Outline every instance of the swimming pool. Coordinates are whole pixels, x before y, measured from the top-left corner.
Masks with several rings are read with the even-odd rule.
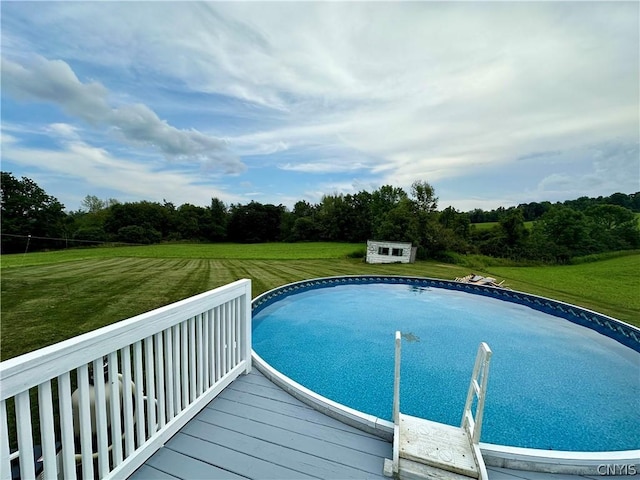
[[[403,412],[455,425],[459,424],[478,342],[487,341],[494,352],[485,409],[482,442],[548,450],[603,451],[639,449],[640,443],[635,432],[640,431],[640,343],[636,329],[599,314],[551,300],[510,291],[430,279],[387,277],[343,277],[302,282],[269,293],[254,301],[253,349],[271,366],[317,393],[353,408],[384,419],[391,419],[393,375],[393,336],[396,329],[404,333],[401,402]]]

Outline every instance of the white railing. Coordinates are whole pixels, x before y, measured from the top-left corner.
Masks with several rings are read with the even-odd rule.
[[[248,373],[251,368],[251,281],[240,280],[219,288],[4,362],[0,363],[0,479],[11,479],[11,465],[19,464],[22,479],[35,479],[34,444],[41,445],[42,478],[124,478],[133,472],[241,373]]]

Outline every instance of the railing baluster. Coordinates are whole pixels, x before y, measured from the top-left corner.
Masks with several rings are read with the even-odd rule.
[[[138,341],[133,346],[134,352],[135,391],[134,395],[135,401],[135,415],[137,447],[140,447],[146,440],[145,430],[144,399],[144,392],[143,388],[144,384],[143,378],[142,357],[142,341]]]
[[[230,368],[234,368],[236,364],[235,359],[235,323],[236,317],[235,304],[235,300],[231,300],[228,302],[230,311],[229,321],[230,325],[230,350],[229,354],[230,358]]]
[[[46,479],[57,479],[57,474],[56,454],[55,439],[54,424],[53,405],[51,389],[51,380],[38,385],[38,404],[41,435],[41,446],[42,450],[44,474]]]
[[[73,413],[71,399],[71,385],[69,371],[58,377],[58,392],[60,411],[60,424],[62,451],[61,449],[63,478],[70,480],[76,480],[76,473],[75,452],[73,422]]]
[[[203,373],[203,392],[207,390],[211,385],[210,374],[211,359],[210,338],[210,325],[211,311],[209,310],[203,314],[202,321],[202,350],[204,354],[202,359]]]
[[[239,364],[241,360],[240,349],[240,343],[241,321],[241,307],[240,298],[233,299],[234,305],[234,366]]]
[[[19,458],[21,477],[29,479],[35,477],[33,457],[33,445],[32,432],[31,415],[29,391],[27,390],[16,395],[16,404],[15,402],[18,439],[18,447],[20,451],[20,456]]]
[[[0,431],[5,433],[1,435],[0,442],[0,478],[3,480],[10,480],[11,476],[10,453],[7,416],[6,401],[2,400],[0,403]]]
[[[175,415],[182,411],[181,400],[181,348],[180,329],[180,325],[175,325],[173,328],[173,346],[174,350],[173,355],[173,367],[174,397]]]
[[[92,416],[90,408],[90,400],[88,368],[88,364],[84,364],[77,368],[78,386],[78,422],[80,433],[82,473],[84,479],[89,480],[94,478],[92,437]]]
[[[108,377],[110,405],[110,415],[111,433],[112,451],[113,467],[119,465],[123,460],[122,444],[121,405],[121,396],[122,390],[120,384],[118,353],[116,351],[109,353],[108,360]]]
[[[214,311],[215,315],[214,321],[215,337],[214,341],[215,363],[215,377],[214,381],[217,382],[221,377],[221,373],[223,345],[224,345],[221,335],[221,310],[220,306],[216,306]]]
[[[189,332],[189,371],[190,375],[189,388],[189,401],[192,402],[196,399],[197,383],[196,358],[196,331],[195,327],[196,317],[191,317],[188,322]]]
[[[153,337],[148,337],[144,339],[146,382],[146,393],[147,425],[148,437],[151,437],[157,429],[156,418],[156,407],[155,386],[154,375],[155,377],[154,366]]]
[[[188,360],[188,320],[181,323],[181,363],[182,371],[181,369],[182,391],[182,404],[184,409],[189,403],[189,383]]]
[[[134,423],[135,423],[133,398],[134,400],[134,394],[132,384],[131,351],[129,345],[120,350],[122,365],[122,372],[123,408],[125,449],[124,456],[125,458],[133,454],[135,447]]]
[[[175,415],[174,410],[174,387],[173,364],[173,353],[172,330],[173,329],[169,328],[163,332],[165,344],[165,353],[164,357],[165,363],[165,368],[166,402],[166,415],[167,421],[171,421]]]
[[[109,469],[109,456],[108,433],[105,383],[103,358],[100,358],[93,361],[94,383],[94,392],[96,423],[96,430],[98,450],[98,468],[100,477],[107,476]]]
[[[227,301],[225,304],[225,322],[226,344],[226,364],[225,375],[229,372],[233,366],[232,363],[232,351],[233,347],[232,342],[232,321],[231,302]]]
[[[205,314],[196,315],[196,349],[197,357],[196,361],[197,369],[196,383],[197,383],[196,395],[197,397],[201,396],[204,390],[203,382],[204,368],[204,356],[205,350],[203,346],[203,323]]]
[[[165,390],[164,373],[164,359],[163,336],[162,331],[154,336],[155,344],[155,355],[156,387],[156,397],[158,401],[157,408],[157,415],[158,429],[163,428],[166,422]]]
[[[221,333],[220,344],[222,358],[221,367],[221,376],[225,375],[227,371],[227,350],[228,346],[227,331],[227,313],[226,304],[220,306],[220,313],[221,315],[220,322]]]

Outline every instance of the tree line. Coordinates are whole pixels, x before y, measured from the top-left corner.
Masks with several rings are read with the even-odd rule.
[[[640,248],[640,232],[636,213],[640,211],[640,192],[633,194],[615,193],[609,197],[581,198],[560,203],[536,202],[488,211],[478,209],[462,213],[450,206],[439,211],[434,189],[427,181],[415,181],[408,192],[401,188],[385,185],[372,192],[362,191],[355,194],[327,194],[315,205],[301,199],[290,209],[282,205],[264,204],[252,201],[247,204],[227,204],[214,197],[206,207],[187,204],[176,206],[170,202],[120,202],[114,199],[103,200],[88,194],[77,211],[65,212],[63,205],[28,178],[17,179],[10,173],[2,172],[1,206],[2,254],[113,242],[133,244],[146,244],[177,241],[258,243],[315,241],[364,242],[371,239],[412,242],[418,249],[418,258],[444,258],[452,252],[463,254],[478,253],[496,257],[551,262],[567,262],[571,257],[610,251]],[[476,228],[475,223],[496,222],[491,228]]]

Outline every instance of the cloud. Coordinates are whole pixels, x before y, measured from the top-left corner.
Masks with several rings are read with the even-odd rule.
[[[38,57],[28,68],[2,57],[2,86],[10,93],[20,99],[53,103],[60,106],[65,112],[93,125],[107,125],[130,143],[157,148],[169,159],[196,161],[205,167],[222,169],[226,173],[239,173],[245,170],[245,166],[234,156],[227,151],[225,141],[194,130],[179,130],[159,118],[156,113],[143,104],[124,105],[113,108],[108,104],[109,91],[97,82],[82,83],[67,63],[60,60],[49,60]]]
[[[47,60],[43,58],[36,59],[30,69],[3,57],[1,65],[2,69],[2,82],[3,88],[20,99],[41,101],[53,103],[60,105],[64,111],[91,123],[97,123],[109,114],[110,110],[106,100],[108,92],[103,86],[95,82],[84,84],[80,82],[68,64],[60,60]]]
[[[3,133],[3,162],[8,162],[36,171],[47,172],[47,176],[54,175],[63,176],[73,181],[81,180],[85,184],[87,189],[109,189],[113,191],[113,196],[125,201],[143,199],[153,201],[160,201],[164,198],[175,202],[207,205],[212,197],[217,197],[226,202],[238,202],[243,197],[231,193],[222,188],[202,184],[202,176],[197,172],[178,170],[168,170],[155,164],[116,157],[105,149],[92,146],[78,139],[66,139],[61,141],[61,149],[24,147],[15,137]],[[56,196],[68,206],[70,196],[78,195],[68,191]],[[93,193],[89,190],[87,194]]]
[[[296,163],[288,163],[279,165],[278,168],[282,170],[309,173],[341,173],[362,170],[366,167],[360,162],[351,163],[341,158],[336,158],[332,159],[328,159],[318,162]]]
[[[578,152],[582,157],[590,162],[590,168],[579,171],[574,167],[574,171],[570,173],[554,173],[543,178],[538,185],[538,190],[546,195],[571,194],[582,197],[586,191],[588,196],[609,195],[616,192],[635,192],[640,191],[640,145],[636,143],[621,142],[617,143],[607,143],[593,145]]]
[[[64,123],[52,123],[44,128],[45,132],[51,134],[55,137],[71,139],[79,139],[78,128],[70,124]]]

